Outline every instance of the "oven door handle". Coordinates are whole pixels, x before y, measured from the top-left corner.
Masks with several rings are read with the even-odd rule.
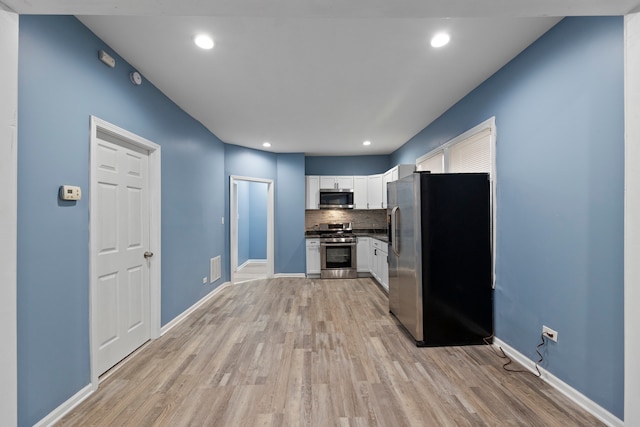
[[[356,246],[356,243],[354,242],[351,242],[347,243],[320,243],[320,246],[323,247],[345,246]]]

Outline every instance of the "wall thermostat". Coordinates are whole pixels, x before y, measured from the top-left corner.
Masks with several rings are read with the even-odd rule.
[[[141,85],[142,81],[142,78],[139,72],[135,71],[130,73],[130,78],[131,82],[135,85]]]
[[[62,200],[73,200],[73,201],[81,199],[81,188],[77,186],[63,185],[59,187],[59,198]]]

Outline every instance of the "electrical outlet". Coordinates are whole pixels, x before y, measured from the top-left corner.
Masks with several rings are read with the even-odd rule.
[[[203,284],[207,284],[208,280],[209,279],[205,276],[204,278],[203,276],[202,282]]]
[[[555,342],[557,342],[558,338],[558,333],[554,330],[548,327],[543,325],[542,330],[542,334],[549,339]]]

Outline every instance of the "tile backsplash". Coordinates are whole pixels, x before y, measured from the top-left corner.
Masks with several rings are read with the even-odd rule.
[[[340,223],[351,222],[354,229],[373,229],[382,231],[386,231],[387,227],[386,209],[365,210],[345,209],[323,209],[319,210],[305,210],[305,230],[314,230],[319,223]]]

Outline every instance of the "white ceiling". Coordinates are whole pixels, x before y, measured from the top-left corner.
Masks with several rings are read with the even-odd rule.
[[[262,0],[138,0],[91,1],[83,0],[0,0],[19,13],[74,14],[160,90],[225,142],[260,149],[263,141],[272,142],[271,152],[302,152],[312,155],[342,155],[387,154],[398,148],[553,26],[563,15],[620,15],[638,9],[639,0],[348,0],[276,0],[269,2]],[[439,50],[429,47],[429,38],[443,29],[451,34],[451,44]],[[210,51],[199,50],[193,43],[195,33],[210,33],[217,45]],[[369,148],[361,146],[365,139],[373,142]]]

